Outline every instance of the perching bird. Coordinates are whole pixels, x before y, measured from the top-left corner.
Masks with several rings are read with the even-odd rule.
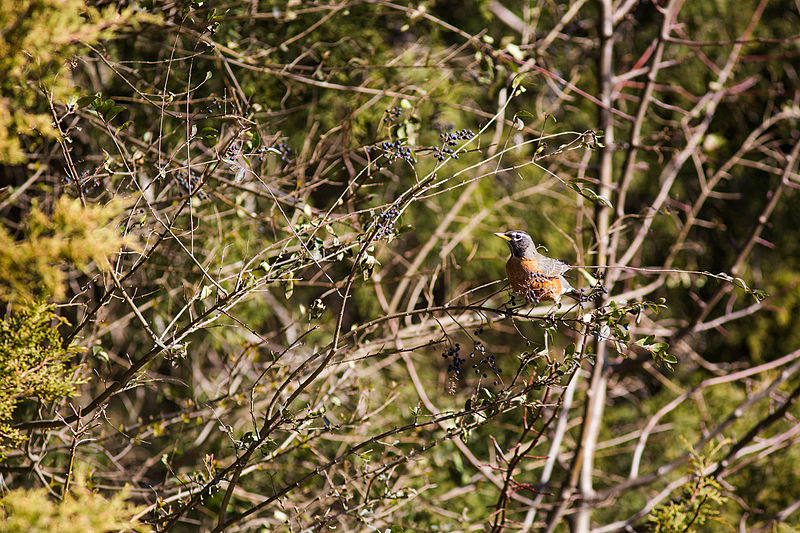
[[[566,262],[546,257],[538,252],[531,238],[526,232],[518,230],[507,231],[506,233],[493,233],[506,241],[511,252],[511,256],[506,263],[506,269],[509,282],[514,291],[528,301],[537,303],[543,300],[554,300],[558,306],[562,296],[566,294],[575,294],[580,301],[580,293],[570,285],[563,275],[570,267]]]

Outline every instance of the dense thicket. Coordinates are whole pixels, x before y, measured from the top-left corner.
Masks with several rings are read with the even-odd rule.
[[[800,11],[784,2],[587,1],[513,2],[264,1],[115,3],[100,1],[0,1],[0,128],[0,218],[0,381],[1,512],[13,532],[73,523],[76,530],[241,531],[647,531],[792,530],[798,526],[796,397],[800,394],[798,160],[800,153],[800,86],[795,65]],[[505,283],[506,245],[492,233],[525,229],[548,254],[572,263],[569,280],[587,296],[582,303],[523,302]]]

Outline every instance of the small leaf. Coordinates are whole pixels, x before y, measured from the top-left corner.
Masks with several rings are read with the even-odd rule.
[[[380,264],[379,261],[369,254],[365,254],[361,261],[360,267],[361,267],[363,278],[365,280],[369,279],[372,275],[376,266]]]
[[[565,357],[571,357],[575,355],[576,351],[576,347],[575,343],[570,343],[565,349]]]
[[[101,103],[97,109],[101,114],[105,115],[114,105],[115,104],[113,99],[107,99]]]
[[[579,194],[584,197],[596,203],[599,203],[609,208],[613,208],[613,206],[609,199],[601,195],[599,195],[591,189],[585,187],[578,190]]]
[[[654,335],[649,335],[645,337],[637,340],[635,343],[636,344],[643,347],[652,343],[654,339]]]
[[[288,279],[283,282],[284,286],[284,295],[287,300],[291,298],[293,294],[294,284],[292,279]]]
[[[651,344],[648,348],[649,350],[655,353],[662,353],[666,351],[669,347],[669,343],[660,342],[659,342]]]
[[[765,299],[768,295],[768,293],[762,290],[756,289],[752,289],[751,293],[757,303],[758,303]]]
[[[94,345],[96,346],[92,346],[92,352],[94,356],[108,363],[110,362],[109,356],[105,350],[100,346]]]
[[[118,114],[126,109],[124,106],[114,105],[104,114],[105,119],[109,122],[115,118]]]
[[[203,300],[205,299],[212,294],[213,290],[211,286],[210,285],[207,285],[203,286],[198,297],[198,300]]]
[[[95,95],[88,95],[82,97],[77,100],[77,106],[83,108],[89,106],[95,107],[95,101],[100,99]]]
[[[127,128],[134,122],[130,120],[127,121],[126,120],[123,124],[116,128],[115,133],[117,134],[122,130]]]
[[[524,75],[518,75],[513,78],[512,83],[512,88],[516,90],[525,80],[526,82],[526,76]]]

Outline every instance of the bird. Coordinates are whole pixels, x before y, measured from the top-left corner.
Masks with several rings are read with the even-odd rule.
[[[545,300],[553,300],[557,306],[560,306],[561,297],[566,294],[572,295],[580,293],[572,287],[563,275],[570,267],[566,262],[547,257],[537,251],[532,239],[526,232],[519,230],[512,230],[504,233],[494,233],[494,235],[506,241],[511,253],[506,265],[508,280],[513,290],[528,301],[535,303]]]

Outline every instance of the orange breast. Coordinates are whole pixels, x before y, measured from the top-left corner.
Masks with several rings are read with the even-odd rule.
[[[562,291],[561,280],[557,277],[553,278],[545,276],[538,270],[538,262],[535,260],[524,260],[513,256],[506,262],[506,269],[509,281],[514,291],[527,300],[537,302],[544,300],[555,300],[561,295]]]

